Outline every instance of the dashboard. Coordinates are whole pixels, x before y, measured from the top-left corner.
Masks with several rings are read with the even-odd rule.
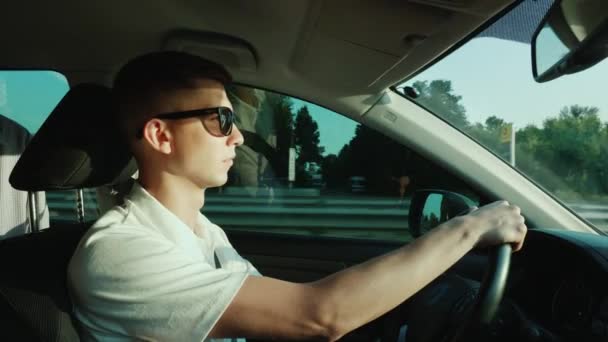
[[[560,230],[547,230],[531,229],[528,233],[523,249],[513,255],[505,294],[499,310],[489,327],[474,327],[463,340],[508,342],[547,341],[574,342],[608,342],[608,237]],[[466,313],[474,304],[480,282],[489,264],[485,253],[477,251],[469,254],[453,267],[450,273],[442,276],[404,303],[403,312],[398,315],[408,327],[407,342],[429,342],[441,340],[466,322]],[[385,339],[392,342],[396,339]]]
[[[530,230],[524,247],[521,252],[513,254],[510,278],[505,298],[512,301],[525,313],[526,317],[559,338],[558,340],[585,342],[608,341],[608,237],[557,230]]]

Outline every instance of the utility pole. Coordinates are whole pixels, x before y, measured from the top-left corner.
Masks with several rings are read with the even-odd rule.
[[[515,154],[515,131],[513,123],[510,123],[502,126],[500,134],[500,141],[503,143],[510,143],[510,163],[514,168],[516,163]]]
[[[288,160],[288,184],[290,190],[293,186],[294,181],[295,183],[295,166],[296,158],[295,139],[295,135],[293,131],[292,134],[290,144]]]
[[[510,162],[513,167],[515,167],[515,131],[514,126],[511,122],[510,127],[512,128],[510,129],[511,133],[510,146]]]

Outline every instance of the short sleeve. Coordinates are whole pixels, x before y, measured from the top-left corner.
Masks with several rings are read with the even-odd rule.
[[[132,338],[174,341],[201,341],[205,339],[241,287],[248,273],[221,268],[217,269],[208,264],[205,258],[186,254],[171,242],[145,232],[137,233],[138,227],[112,227],[113,233],[94,233],[83,240],[70,264],[68,277],[72,297],[75,304],[75,313],[80,322],[86,326],[85,330],[97,338],[123,336]]]
[[[246,259],[242,257],[230,243],[224,231],[218,226],[212,223],[203,216],[203,221],[210,230],[210,232],[213,237],[214,253],[218,260],[221,267],[231,270],[246,272],[251,275],[256,276],[261,276],[261,273]]]

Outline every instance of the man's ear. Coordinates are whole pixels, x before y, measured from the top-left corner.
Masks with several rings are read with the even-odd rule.
[[[143,138],[148,144],[151,148],[161,153],[166,154],[170,154],[172,151],[172,136],[168,126],[164,121],[157,119],[150,119],[145,125],[143,129]]]

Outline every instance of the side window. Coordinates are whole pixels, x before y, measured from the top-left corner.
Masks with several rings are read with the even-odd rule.
[[[74,190],[67,190],[63,191],[47,191],[46,195],[49,212],[50,221],[55,222],[74,222],[78,221],[78,214],[77,207],[78,203],[77,198],[77,192]],[[84,215],[85,221],[89,221],[96,220],[99,216],[97,201],[96,189],[83,189],[84,211]]]
[[[269,232],[273,233],[405,241],[413,239],[408,227],[408,210],[412,192],[418,189],[431,187],[456,190],[474,196],[465,184],[412,151],[377,132],[341,115],[316,105],[287,96],[257,89],[239,86],[229,89],[229,96],[237,115],[237,124],[245,139],[245,144],[237,149],[237,156],[226,185],[220,188],[208,190],[203,213],[225,229]]]
[[[1,206],[5,211],[3,217],[14,217],[15,222],[8,222],[8,219],[0,220],[0,236],[4,235],[8,236],[28,231],[17,227],[24,226],[20,223],[27,214],[27,193],[16,191],[11,187],[8,178],[19,157],[33,136],[69,89],[68,83],[65,77],[59,73],[52,71],[39,70],[35,71],[21,70],[17,71],[0,71],[0,158],[2,158],[1,179]],[[51,220],[73,221],[77,219],[75,195],[74,191],[54,191],[38,194],[39,216],[42,228],[46,227]],[[86,191],[85,196],[86,217],[91,219],[97,216],[94,192]]]

